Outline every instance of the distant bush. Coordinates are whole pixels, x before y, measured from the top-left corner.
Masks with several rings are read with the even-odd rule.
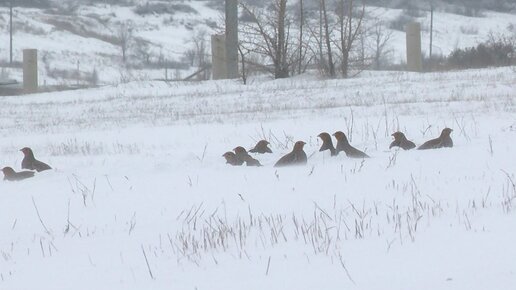
[[[125,6],[131,6],[135,4],[135,0],[82,0],[85,2],[91,4],[97,3],[104,4],[116,5]]]
[[[413,19],[415,18],[406,15],[404,14],[400,14],[397,18],[391,21],[388,25],[390,29],[401,31],[405,31],[405,26],[409,23],[415,20]]]
[[[54,3],[50,0],[16,0],[12,2],[15,7],[36,8],[44,9],[52,7]],[[9,5],[9,1],[0,1],[0,7],[8,7]]]
[[[447,62],[447,66],[451,69],[460,69],[479,68],[497,66],[508,66],[516,64],[516,39],[502,36],[493,37],[487,42],[479,44],[475,47],[454,50],[448,57]]]
[[[421,17],[425,16],[425,12],[420,9],[415,5],[408,5],[407,7],[403,9],[405,15],[412,17]]]
[[[21,22],[15,21],[14,26],[13,24],[13,29],[15,32],[20,31],[22,31],[28,34],[43,35],[47,32],[42,28],[32,24],[31,22],[25,21]]]
[[[447,7],[446,7],[445,11],[451,13],[465,16],[470,17],[484,17],[484,10],[481,5],[473,3],[468,3],[466,6],[466,4],[459,6],[460,5],[455,5]]]
[[[176,3],[176,4],[157,2],[153,3],[148,1],[147,3],[142,5],[138,5],[134,10],[135,13],[140,15],[157,14],[174,14],[179,12],[193,14],[198,14],[197,10],[186,4]]]
[[[478,27],[472,26],[460,26],[460,30],[462,34],[471,35],[477,35],[479,32]]]
[[[210,0],[206,3],[207,7],[211,8],[215,10],[223,11],[225,6],[225,4],[224,0]]]
[[[508,25],[507,28],[508,31],[514,33],[516,36],[516,24],[514,23],[512,23]]]
[[[217,22],[214,21],[209,19],[206,19],[205,22],[206,25],[211,28],[214,29],[219,27],[217,23]]]
[[[251,23],[256,21],[255,17],[247,11],[245,10],[244,10],[240,13],[239,20],[239,21],[244,22],[251,22]]]
[[[462,2],[457,0],[448,0],[446,1],[457,5],[461,5],[457,11],[457,13],[463,15],[473,17],[483,17],[483,10],[492,10],[502,12],[508,12],[512,10],[516,9],[516,4],[514,0],[470,0]]]
[[[448,61],[448,57],[444,55],[440,54],[433,54],[431,58],[429,56],[425,55],[423,58],[423,67],[424,71],[446,71],[451,69],[447,66]]]
[[[165,69],[163,68],[171,69],[175,69],[186,70],[190,68],[189,64],[179,61],[172,60],[160,61],[155,61],[153,60],[147,63],[131,63],[126,65],[127,68],[136,69],[136,70],[147,69]]]
[[[45,21],[49,24],[53,25],[57,30],[61,30],[65,31],[85,37],[94,38],[107,42],[114,45],[119,45],[118,39],[114,36],[108,35],[104,35],[99,33],[93,29],[89,29],[88,23],[83,23],[77,20],[75,21],[67,20],[66,18],[62,18],[62,21],[57,18],[50,18]]]

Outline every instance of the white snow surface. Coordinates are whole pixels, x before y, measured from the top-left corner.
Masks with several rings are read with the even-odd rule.
[[[324,80],[310,74],[287,80],[252,79],[247,86],[235,81],[210,81],[199,83],[136,82],[93,89],[0,98],[0,164],[20,171],[22,156],[19,148],[30,146],[37,157],[54,168],[20,182],[0,182],[0,289],[197,289],[201,290],[262,289],[394,289],[485,289],[510,290],[516,285],[516,188],[516,150],[516,67],[441,73],[367,72],[352,80]],[[339,129],[348,134],[353,145],[366,151],[372,158],[359,161],[318,151],[320,142],[316,136],[323,131],[333,133]],[[438,135],[445,126],[453,129],[454,148],[423,151],[388,149],[394,131],[401,130],[418,145]],[[226,164],[221,154],[239,145],[249,148],[264,137],[271,142],[272,154],[255,156],[264,167],[233,167]],[[307,166],[274,169],[273,163],[290,149],[296,140],[304,140],[309,158]]]

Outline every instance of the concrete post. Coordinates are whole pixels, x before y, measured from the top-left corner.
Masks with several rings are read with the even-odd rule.
[[[23,49],[23,88],[25,92],[36,92],[38,89],[38,77],[37,54],[37,49]]]
[[[421,41],[421,28],[420,23],[413,22],[407,24],[406,29],[406,37],[407,69],[408,71],[421,72],[422,70],[422,64]]]
[[[223,79],[227,79],[226,51],[225,42],[225,35],[212,35],[211,38],[212,68],[213,78],[214,80]]]
[[[227,78],[239,78],[238,67],[238,0],[225,0],[225,47],[227,71]]]

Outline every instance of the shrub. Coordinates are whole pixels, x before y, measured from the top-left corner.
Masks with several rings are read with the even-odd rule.
[[[420,9],[414,4],[408,4],[406,8],[403,9],[405,15],[416,18],[425,16],[425,12]]]
[[[135,13],[140,15],[157,14],[174,14],[179,12],[193,14],[198,14],[197,10],[186,4],[176,3],[177,4],[163,3],[155,2],[157,3],[151,3],[147,2],[147,3],[142,5],[138,5],[134,10]]]
[[[394,30],[405,31],[405,27],[407,23],[414,21],[414,18],[411,17],[404,14],[400,14],[396,19],[392,20],[389,24],[389,28],[390,28]]]
[[[52,7],[54,3],[52,1],[48,0],[17,0],[14,2],[14,6],[16,7],[35,8],[39,8],[43,9],[44,8],[48,8]],[[8,1],[0,1],[4,3],[0,3],[0,7],[5,6],[3,7],[8,7],[9,5]]]
[[[494,66],[508,66],[516,64],[516,43],[515,39],[502,36],[497,37],[493,37],[487,42],[479,44],[475,47],[454,50],[449,56],[447,61],[448,66],[452,69],[480,68]]]
[[[479,32],[478,27],[470,26],[460,26],[460,29],[461,33],[468,35],[478,35]]]

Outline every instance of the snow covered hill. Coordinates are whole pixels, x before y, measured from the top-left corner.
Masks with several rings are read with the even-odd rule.
[[[78,84],[110,84],[138,80],[142,80],[183,78],[195,70],[197,65],[192,57],[201,39],[205,39],[206,52],[209,56],[209,35],[220,31],[223,26],[223,10],[212,1],[142,1],[133,6],[98,4],[64,6],[58,9],[15,8],[14,23],[15,30],[14,41],[14,61],[21,61],[23,48],[39,48],[40,65],[39,72],[41,84],[73,85]],[[469,17],[438,11],[435,15],[435,24],[433,53],[447,55],[455,48],[473,46],[479,42],[487,40],[490,33],[515,33],[516,22],[514,14],[509,14],[486,11],[482,17]],[[392,28],[402,25],[404,12],[400,9],[389,9],[369,6],[367,10],[367,25],[372,25],[380,20],[392,34],[388,47],[388,60],[394,63],[404,62],[405,56],[405,37],[403,32]],[[5,63],[9,56],[8,9],[3,6],[0,10],[0,62]],[[428,55],[429,31],[430,20],[428,11],[421,11],[415,19],[422,23],[423,52]],[[127,65],[123,65],[120,39],[123,35],[130,38]],[[0,71],[0,77],[21,79],[21,70],[5,68]]]
[[[209,81],[197,83],[133,82],[93,89],[0,98],[0,163],[20,170],[22,146],[31,146],[38,158],[55,168],[20,182],[0,182],[0,289],[261,289],[356,289],[379,290],[420,289],[508,290],[514,288],[516,177],[516,122],[515,67],[443,73],[366,72],[350,80],[322,80],[308,74],[296,78],[273,81],[253,78],[248,86],[232,81]],[[340,130],[348,134],[353,145],[366,151],[372,158],[359,161],[318,151],[321,144],[316,136],[323,131],[331,133]],[[438,135],[445,126],[453,129],[454,148],[424,151],[388,149],[393,131],[401,130],[418,145]],[[239,145],[249,148],[264,137],[271,142],[272,154],[255,156],[264,167],[233,167],[224,163],[223,153]],[[271,166],[299,140],[306,141],[307,166],[277,169]]]
[[[81,73],[81,83],[88,80],[95,70],[98,75],[100,83],[116,83],[132,80],[165,78],[165,71],[160,68],[167,64],[172,69],[177,62],[178,69],[186,70],[178,64],[188,62],[186,52],[194,47],[193,38],[200,33],[206,38],[216,30],[221,13],[210,7],[208,1],[193,1],[186,4],[168,4],[173,11],[160,14],[145,10],[146,5],[136,6],[122,6],[102,4],[90,5],[81,5],[72,11],[55,9],[15,8],[14,21],[15,32],[14,39],[14,59],[21,62],[23,48],[39,48],[41,84],[75,84],[77,70]],[[0,12],[0,24],[2,43],[0,49],[1,61],[8,60],[9,52],[8,9],[1,7]],[[123,32],[128,39],[128,67],[123,66],[120,39]],[[21,72],[14,70],[13,75],[19,77]],[[169,78],[173,77],[171,71]]]

